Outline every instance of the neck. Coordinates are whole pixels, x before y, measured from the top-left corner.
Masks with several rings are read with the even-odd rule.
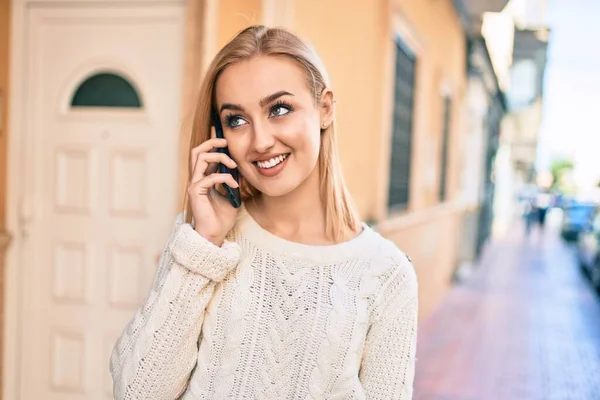
[[[260,194],[254,201],[249,201],[247,207],[248,211],[261,226],[277,236],[293,241],[310,244],[327,244],[325,232],[325,216],[324,207],[320,193],[320,177],[318,164],[309,177],[299,186],[291,192],[282,196],[272,197]]]

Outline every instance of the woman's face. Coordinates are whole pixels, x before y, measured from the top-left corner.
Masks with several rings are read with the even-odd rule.
[[[320,128],[324,117],[315,103],[313,96],[307,85],[303,70],[287,57],[271,56],[258,56],[229,66],[223,71],[216,83],[216,106],[220,116],[231,156],[235,160],[242,175],[251,185],[267,196],[279,196],[287,194],[303,183],[315,169],[320,149]]]

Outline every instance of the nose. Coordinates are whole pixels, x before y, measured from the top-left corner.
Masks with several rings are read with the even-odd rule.
[[[255,152],[260,153],[265,153],[274,147],[276,140],[272,132],[272,129],[269,124],[262,121],[254,124],[252,148]]]

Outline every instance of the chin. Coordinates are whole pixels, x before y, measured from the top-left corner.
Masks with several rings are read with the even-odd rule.
[[[286,184],[278,184],[274,182],[269,184],[265,185],[258,184],[254,186],[257,189],[264,195],[270,197],[279,197],[284,196],[294,191],[300,184],[290,184],[289,182]]]

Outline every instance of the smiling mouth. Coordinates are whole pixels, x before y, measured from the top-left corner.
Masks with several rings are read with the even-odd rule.
[[[282,162],[289,157],[290,153],[286,153],[272,158],[270,160],[264,161],[257,161],[253,163],[259,168],[262,169],[268,169],[272,168],[276,166]]]

